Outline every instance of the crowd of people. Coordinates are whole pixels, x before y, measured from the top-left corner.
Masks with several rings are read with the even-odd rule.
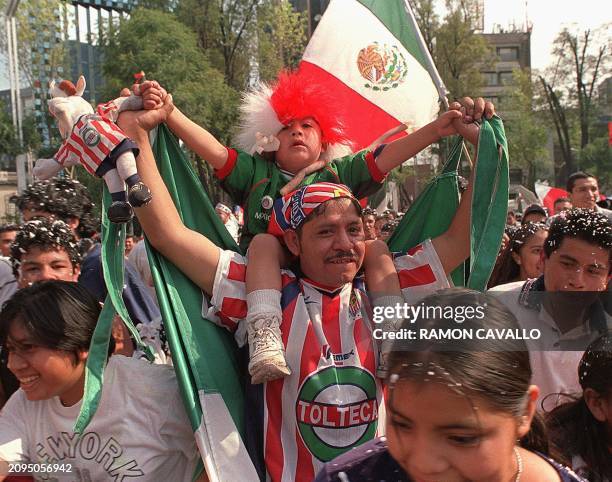
[[[146,110],[122,112],[118,124],[138,147],[137,170],[152,194],[151,203],[134,209],[149,243],[200,288],[209,308],[202,316],[233,333],[237,344],[250,350],[245,365],[246,432],[244,440],[254,469],[261,481],[433,481],[612,482],[612,325],[608,287],[612,268],[612,214],[598,206],[598,181],[587,173],[575,173],[568,180],[569,198],[557,201],[552,217],[539,205],[527,207],[518,226],[516,213],[510,212],[504,241],[486,293],[452,287],[449,274],[469,256],[472,186],[469,182],[448,230],[400,253],[389,253],[386,243],[403,214],[362,208],[358,200],[381,189],[387,172],[440,138],[457,134],[477,145],[480,122],[495,115],[492,103],[464,98],[433,122],[400,139],[353,153],[342,133],[341,111],[329,94],[283,73],[275,86],[255,92],[243,114],[237,148],[225,146],[173,106],[171,95],[154,80],[137,86]],[[0,481],[15,462],[70,463],[72,474],[34,474],[35,479],[82,480],[207,480],[166,345],[143,240],[127,236],[123,298],[131,316],[156,354],[154,364],[141,357],[120,318],[115,319],[100,403],[85,433],[71,431],[82,402],[89,346],[106,292],[102,274],[101,251],[91,198],[81,184],[63,177],[35,183],[14,199],[24,223],[0,228],[0,271],[0,371]],[[157,168],[149,140],[149,131],[163,122],[212,168],[233,202],[245,208],[241,233],[231,208],[221,202],[214,208],[229,232],[247,254],[221,249],[204,235],[185,226]],[[432,334],[451,326],[466,330],[542,334],[485,340],[427,337],[414,341],[396,335],[418,328]],[[412,318],[398,314],[398,307],[421,307]],[[444,315],[448,313],[484,313],[466,320]],[[264,124],[257,104],[275,119]]]

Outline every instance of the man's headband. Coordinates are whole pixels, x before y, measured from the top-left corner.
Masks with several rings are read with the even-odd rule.
[[[349,198],[359,207],[359,203],[347,186],[340,184],[321,182],[302,187],[276,200],[274,204],[272,214],[268,228],[268,233],[278,236],[290,229],[295,230],[301,226],[309,214],[322,204],[330,200],[338,198]]]
[[[221,211],[228,214],[232,214],[232,212],[230,208],[224,204],[222,203],[217,203],[215,207],[215,210]]]

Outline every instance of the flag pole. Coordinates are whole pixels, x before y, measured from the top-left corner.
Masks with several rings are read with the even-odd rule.
[[[419,47],[422,53],[426,63],[426,67],[434,83],[438,92],[440,101],[447,111],[449,107],[449,103],[447,97],[449,93],[436,67],[430,52],[427,47],[409,2],[409,0],[404,0],[407,18],[415,33]],[[463,143],[463,151],[471,167],[474,166],[466,146]]]
[[[446,97],[449,93],[434,63],[430,53],[427,47],[411,7],[408,0],[404,0],[407,16],[408,19],[416,35],[419,47],[426,62],[426,67],[435,85],[439,95],[439,99],[446,109],[450,106],[447,97]]]

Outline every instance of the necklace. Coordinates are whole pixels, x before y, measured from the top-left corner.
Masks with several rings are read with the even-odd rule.
[[[523,461],[519,451],[517,447],[515,445],[514,450],[514,452],[517,463],[518,468],[517,469],[516,478],[515,476],[514,482],[519,482],[523,471]]]

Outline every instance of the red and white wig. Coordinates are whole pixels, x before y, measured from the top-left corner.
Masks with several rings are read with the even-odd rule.
[[[241,119],[235,142],[237,147],[250,153],[266,151],[277,151],[279,144],[276,135],[283,127],[296,119],[311,117],[319,124],[322,134],[322,142],[324,150],[321,154],[321,160],[328,161],[353,153],[353,145],[345,134],[343,116],[345,107],[338,102],[333,94],[318,84],[316,79],[309,76],[298,70],[294,72],[281,72],[277,81],[271,85],[261,83],[255,88],[244,94],[242,103],[240,107]]]

